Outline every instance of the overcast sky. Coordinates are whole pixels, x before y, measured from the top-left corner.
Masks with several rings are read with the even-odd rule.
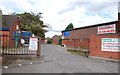
[[[35,13],[41,12],[43,13],[42,16],[43,16],[42,20],[46,23],[51,25],[53,31],[50,31],[46,33],[46,37],[52,37],[54,35],[61,35],[61,32],[56,32],[54,31],[59,31],[64,30],[69,23],[73,23],[73,24],[75,28],[80,27],[88,26],[90,25],[102,23],[113,21],[119,20],[118,19],[118,1],[120,0],[0,0],[0,8],[2,9],[2,13],[5,14],[9,14],[13,12],[20,13],[27,12],[31,12],[31,11]]]

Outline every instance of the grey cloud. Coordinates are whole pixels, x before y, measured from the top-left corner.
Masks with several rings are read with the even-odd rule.
[[[79,2],[78,0],[75,2],[71,2],[69,5],[69,7],[62,10],[57,14],[62,14],[72,10],[75,10],[75,7],[84,7],[87,11],[92,12],[96,12],[96,13],[101,11],[102,10],[103,10],[108,7],[119,3],[115,2]]]
[[[81,2],[75,1],[77,2],[70,2],[68,8],[64,8],[64,9],[58,12],[58,14],[62,14],[67,12],[70,11],[75,10],[75,7],[78,7],[76,6],[81,7],[85,5],[87,5],[91,2]]]

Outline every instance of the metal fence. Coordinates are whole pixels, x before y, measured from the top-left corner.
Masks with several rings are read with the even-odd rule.
[[[38,38],[38,49],[36,50],[29,50],[29,41],[30,37],[16,36],[4,35],[0,35],[0,55],[4,55],[2,56],[7,55],[35,55],[40,56],[40,38]],[[25,40],[25,44],[22,45],[21,43],[21,39],[24,39]]]

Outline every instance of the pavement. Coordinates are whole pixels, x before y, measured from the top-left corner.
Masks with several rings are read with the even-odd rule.
[[[118,62],[114,62],[103,60],[92,58],[87,58],[82,56],[76,55],[66,51],[66,48],[60,46],[48,44],[44,45],[42,45],[41,48],[41,59],[29,61],[25,61],[25,62],[20,64],[23,66],[18,66],[18,64],[14,64],[8,65],[8,68],[7,69],[3,69],[2,72],[5,73],[118,73]]]

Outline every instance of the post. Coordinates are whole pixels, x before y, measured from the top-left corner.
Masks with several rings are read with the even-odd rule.
[[[40,41],[41,43],[41,38],[38,38],[38,47],[36,56],[39,57],[40,57],[40,55],[41,51],[40,53],[41,48],[41,44]]]

